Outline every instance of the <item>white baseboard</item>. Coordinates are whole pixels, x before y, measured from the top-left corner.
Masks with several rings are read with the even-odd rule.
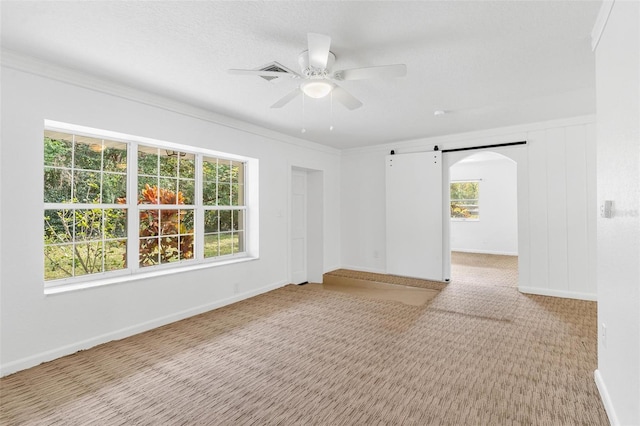
[[[483,250],[469,249],[465,249],[451,248],[451,252],[475,253],[480,254],[501,255],[514,256],[518,256],[517,252],[498,251],[492,250]]]
[[[67,355],[75,353],[81,350],[85,350],[110,341],[122,339],[127,337],[206,312],[285,286],[288,282],[284,280],[262,287],[234,295],[228,298],[209,303],[134,325],[57,348],[0,365],[0,378],[5,376]]]
[[[522,293],[539,295],[556,297],[574,299],[592,301],[597,301],[597,293],[590,293],[574,292],[542,288],[532,287],[525,287],[519,286],[518,289]]]
[[[611,425],[612,426],[619,426],[620,424],[618,420],[609,395],[608,391],[600,373],[597,368],[594,372],[594,379],[606,412]]]
[[[333,265],[326,268],[325,269],[323,273],[327,273],[335,270],[343,268],[339,265]]]

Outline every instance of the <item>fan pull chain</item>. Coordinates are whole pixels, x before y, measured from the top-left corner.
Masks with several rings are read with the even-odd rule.
[[[334,128],[333,123],[333,91],[331,91],[330,94],[330,122],[329,131],[333,131]]]
[[[305,95],[303,92],[302,97],[302,126],[301,133],[306,133],[305,122]]]

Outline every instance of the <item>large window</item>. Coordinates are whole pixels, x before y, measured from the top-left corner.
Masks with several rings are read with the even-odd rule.
[[[476,180],[477,181],[465,181],[451,182],[450,187],[450,210],[452,219],[463,220],[479,220],[479,190],[480,182]]]
[[[234,156],[213,155],[208,151],[158,142],[144,143],[132,138],[105,138],[97,134],[50,127],[44,133],[44,278],[47,286],[83,280],[207,262],[213,262],[246,256],[247,208],[245,201],[247,162]]]

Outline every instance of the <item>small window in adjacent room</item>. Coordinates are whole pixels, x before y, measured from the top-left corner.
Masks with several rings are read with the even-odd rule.
[[[461,181],[451,182],[450,187],[450,218],[456,220],[479,220],[479,189],[480,183],[477,179],[470,181]]]

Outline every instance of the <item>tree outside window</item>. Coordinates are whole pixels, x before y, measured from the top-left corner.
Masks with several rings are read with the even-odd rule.
[[[116,199],[126,196],[127,147],[125,143],[50,131],[46,131],[44,139],[44,255],[45,259],[44,272],[45,280],[61,279],[117,270],[126,268],[127,214],[126,206],[117,206]]]
[[[450,216],[452,219],[471,220],[479,220],[479,181],[461,181],[459,182],[452,182],[450,185]]]

